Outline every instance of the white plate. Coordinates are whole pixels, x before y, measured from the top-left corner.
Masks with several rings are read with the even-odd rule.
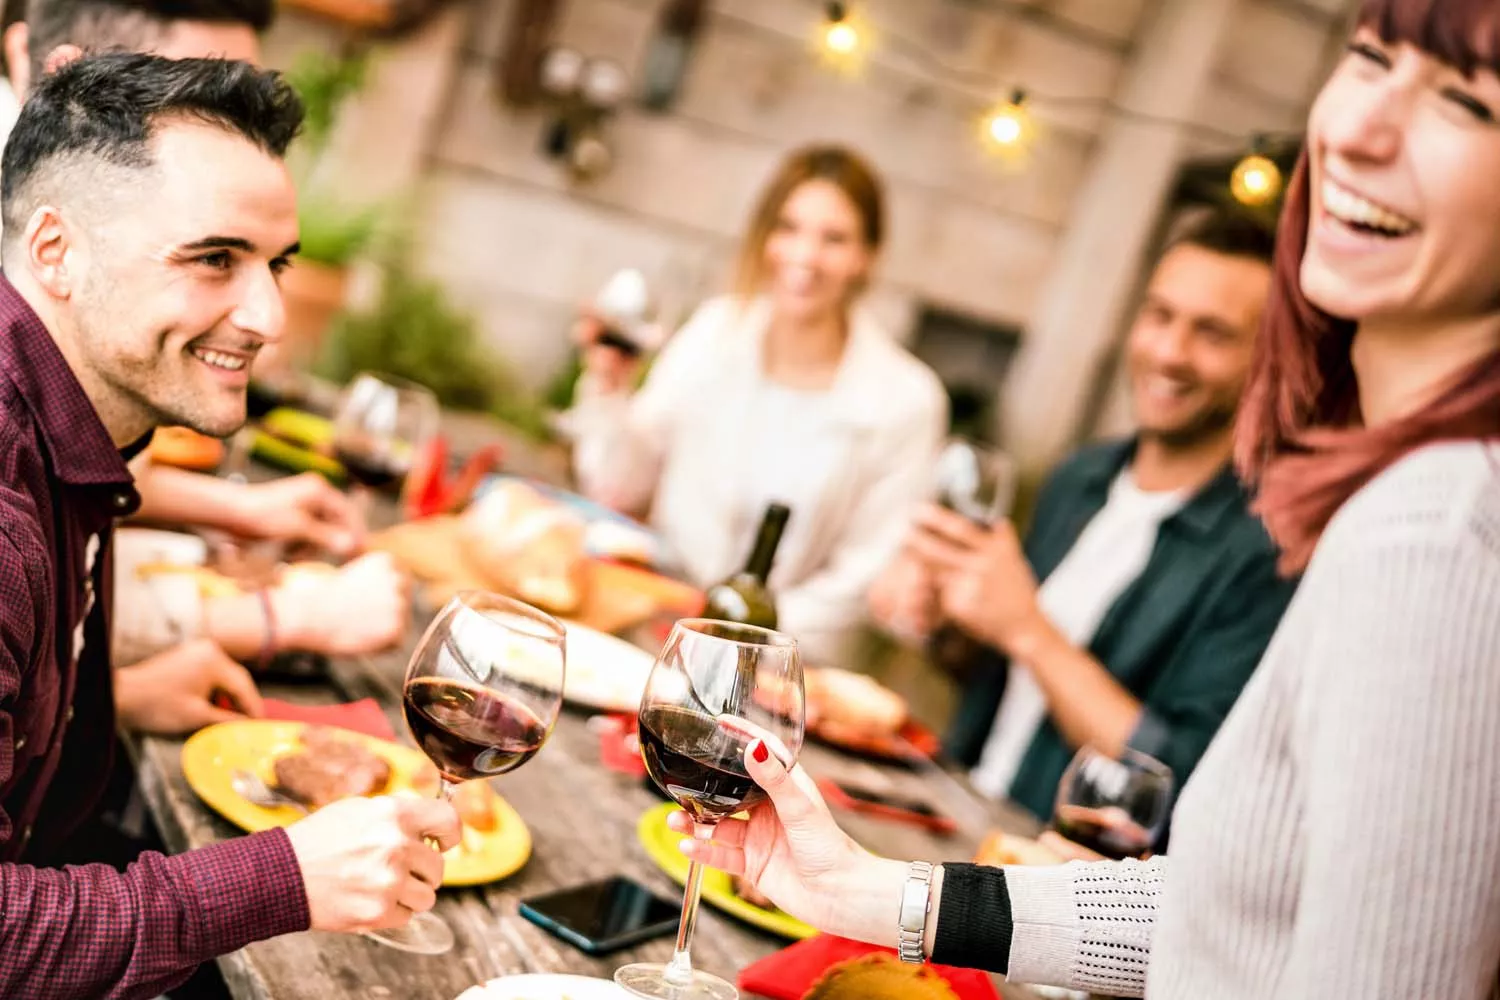
[[[567,637],[567,659],[564,697],[569,701],[601,710],[636,713],[654,660],[651,654],[622,639],[573,622],[565,622]]]
[[[579,976],[546,974],[529,974],[498,978],[465,991],[456,1000],[623,1000],[631,995],[611,981]]]

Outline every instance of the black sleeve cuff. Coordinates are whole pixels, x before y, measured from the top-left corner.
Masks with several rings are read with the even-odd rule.
[[[945,863],[943,867],[943,881],[932,960],[938,964],[980,969],[1001,974],[1007,972],[1013,928],[1011,909],[1004,869],[992,866]]]

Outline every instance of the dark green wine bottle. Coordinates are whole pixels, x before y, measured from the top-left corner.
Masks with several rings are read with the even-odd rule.
[[[766,508],[750,555],[742,571],[708,589],[703,616],[710,619],[734,622],[772,629],[778,627],[774,596],[767,583],[778,547],[790,514],[790,508],[774,502]]]

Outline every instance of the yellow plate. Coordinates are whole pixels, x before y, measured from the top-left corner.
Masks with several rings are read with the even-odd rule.
[[[231,776],[237,768],[253,772],[269,783],[273,779],[272,762],[276,757],[299,750],[304,723],[266,720],[243,720],[212,725],[191,736],[182,748],[181,762],[186,781],[200,798],[223,817],[252,833],[294,823],[302,814],[289,807],[269,809],[252,804],[232,790]],[[444,886],[482,885],[508,876],[521,868],[531,855],[531,836],[522,818],[502,797],[494,795],[498,826],[488,833],[465,828],[463,845],[445,856]],[[404,746],[347,731],[345,737],[361,743],[390,763],[393,772],[388,789],[392,793],[413,792],[412,779],[427,763],[422,753]]]
[[[714,869],[705,869],[702,881],[702,899],[718,909],[752,925],[782,936],[799,940],[814,936],[817,932],[814,928],[779,910],[765,909],[754,905],[734,893],[731,876]],[[683,836],[667,827],[667,817],[679,808],[674,803],[664,803],[643,814],[637,825],[637,836],[649,857],[665,872],[680,884],[685,884],[690,863],[677,846]]]

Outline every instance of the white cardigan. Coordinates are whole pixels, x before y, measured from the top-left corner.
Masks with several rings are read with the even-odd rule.
[[[744,464],[755,462],[751,412],[760,382],[763,343],[770,316],[769,303],[724,297],[706,302],[660,353],[642,389],[632,397],[599,395],[582,379],[578,404],[567,420],[575,440],[575,473],[583,492],[633,510],[650,505],[650,522],[673,555],[699,586],[716,582],[738,569],[747,555],[735,513]],[[864,616],[866,590],[899,546],[915,506],[930,492],[933,463],[947,426],[947,397],[936,375],[892,340],[867,316],[855,310],[845,353],[825,400],[829,426],[840,438],[831,450],[842,457],[828,473],[810,509],[795,508],[772,575],[781,628],[799,639],[810,659],[837,658],[841,640]]]

